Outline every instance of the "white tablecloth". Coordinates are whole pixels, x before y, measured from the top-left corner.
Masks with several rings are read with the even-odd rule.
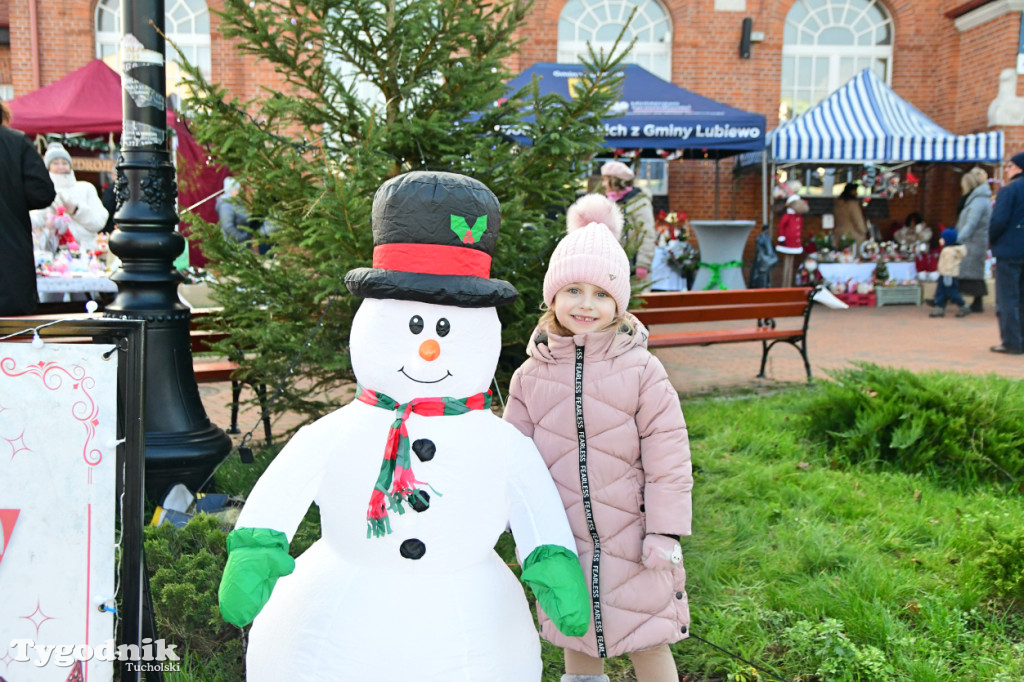
[[[657,246],[653,257],[651,271],[651,289],[666,291],[683,291],[687,290],[685,278],[678,272],[669,267],[668,262],[670,255],[667,247]]]
[[[819,263],[819,270],[826,281],[831,282],[846,282],[852,280],[856,282],[870,282],[876,266],[876,263]],[[890,280],[914,280],[917,274],[915,264],[910,262],[902,263],[886,263]]]
[[[63,300],[65,294],[82,293],[117,293],[118,289],[116,283],[104,276],[58,277],[37,276],[36,281],[40,302],[51,302]]]
[[[754,221],[740,220],[725,221],[699,220],[691,220],[690,224],[696,234],[702,263],[710,265],[718,266],[718,281],[715,288],[730,289],[747,289],[740,266],[724,267],[730,263],[742,264],[744,248],[749,234],[755,224]],[[711,268],[703,264],[698,270],[693,283],[693,290],[699,291],[709,288],[712,281],[716,279]]]

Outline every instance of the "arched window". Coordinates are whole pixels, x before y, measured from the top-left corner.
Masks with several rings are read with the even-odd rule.
[[[188,61],[199,67],[204,76],[209,77],[211,72],[210,26],[208,9],[205,0],[165,0],[165,34],[176,43]],[[116,69],[118,51],[121,39],[121,21],[120,0],[99,0],[96,7],[95,16],[96,55]],[[168,63],[178,61],[178,53],[167,43],[166,56]]]
[[[885,83],[890,81],[892,60],[893,24],[889,14],[879,0],[797,0],[787,15],[784,32],[779,118],[784,121],[802,113],[837,89],[865,67],[870,67]]]
[[[586,55],[588,41],[595,50],[603,48],[607,51],[612,45],[625,24],[633,8],[637,7],[637,13],[624,37],[627,43],[635,36],[638,40],[624,62],[637,64],[666,80],[671,80],[672,27],[668,16],[660,4],[654,0],[569,0],[562,10],[559,20],[557,58],[561,63],[578,63],[580,55]]]

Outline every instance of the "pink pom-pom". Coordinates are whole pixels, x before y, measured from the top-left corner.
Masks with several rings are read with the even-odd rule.
[[[623,227],[623,214],[615,202],[603,195],[594,193],[585,195],[569,207],[567,214],[567,232],[571,233],[575,230],[585,227],[593,223],[597,223],[606,226],[618,240]]]

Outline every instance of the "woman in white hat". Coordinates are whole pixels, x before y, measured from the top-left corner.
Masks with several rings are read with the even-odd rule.
[[[95,186],[88,182],[76,180],[70,155],[64,146],[57,142],[52,142],[48,146],[43,159],[56,192],[56,198],[49,208],[32,211],[31,216],[34,230],[42,230],[47,224],[48,215],[60,216],[62,228],[66,225],[81,251],[91,251],[97,248],[96,235],[105,227],[109,213],[103,205]]]
[[[655,251],[656,238],[655,223],[651,198],[642,190],[633,186],[635,175],[628,165],[618,161],[611,161],[602,165],[601,172],[604,194],[618,204],[625,216],[625,224],[619,240],[629,256],[635,279],[642,284],[645,289],[650,286],[649,275]]]

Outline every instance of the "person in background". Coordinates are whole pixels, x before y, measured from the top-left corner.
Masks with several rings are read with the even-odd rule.
[[[573,203],[567,214],[568,234],[555,246],[544,281],[543,293],[546,309],[528,346],[528,358],[512,377],[504,418],[533,439],[556,482],[572,529],[584,574],[593,587],[590,626],[585,636],[567,637],[558,631],[540,608],[541,637],[564,649],[565,673],[561,682],[608,682],[603,659],[628,654],[638,682],[678,682],[679,676],[668,645],[688,637],[689,613],[680,536],[690,536],[693,481],[688,435],[678,396],[659,360],[647,350],[647,331],[627,309],[630,295],[628,258],[616,239],[623,220],[613,203],[600,194],[590,194]]]
[[[984,277],[985,265],[989,240],[989,224],[992,210],[991,195],[987,173],[979,167],[974,167],[961,176],[961,188],[964,201],[956,225],[958,243],[966,247],[966,254],[960,266],[959,283],[959,295],[974,297],[969,310],[978,313],[983,312],[983,298],[988,292]]]
[[[100,232],[108,234],[113,232],[115,227],[114,216],[116,209],[115,178],[112,173],[102,173],[102,183],[101,202],[108,212],[108,217],[104,227]]]
[[[228,240],[240,243],[245,243],[251,240],[252,234],[250,230],[249,217],[238,196],[240,188],[239,182],[234,177],[226,177],[223,182],[223,194],[216,199],[216,209],[218,216],[218,223],[223,233]]]
[[[80,251],[88,252],[97,249],[96,235],[101,232],[107,223],[108,211],[103,205],[95,186],[88,182],[76,180],[70,154],[60,142],[53,142],[48,145],[43,159],[56,192],[56,198],[48,208],[31,212],[33,229],[45,229],[48,223],[60,223],[62,229],[65,224]],[[61,220],[55,221],[54,216],[59,216]]]
[[[601,172],[604,194],[618,204],[625,218],[625,225],[619,242],[630,256],[631,270],[637,282],[645,289],[650,285],[649,276],[654,255],[657,236],[656,231],[652,200],[643,190],[634,186],[635,173],[625,164],[618,161],[611,161],[602,165]]]
[[[997,313],[1002,344],[989,348],[993,352],[1018,355],[1024,353],[1024,276],[1024,181],[1021,174],[1024,169],[1024,151],[1013,156],[1004,168],[1008,183],[998,192],[990,220],[990,242],[992,254],[996,259],[995,280]]]
[[[44,208],[54,201],[56,193],[43,161],[29,139],[22,133],[8,127],[11,115],[6,104],[0,100],[0,316],[30,315],[35,312],[38,301],[30,210]]]
[[[771,270],[779,259],[773,247],[771,232],[768,224],[763,224],[761,233],[755,240],[756,255],[750,272],[750,288],[771,288]]]
[[[857,195],[859,184],[855,182],[850,182],[845,185],[841,193],[835,200],[833,209],[835,221],[835,237],[838,245],[838,238],[845,235],[853,238],[856,242],[857,253],[859,253],[859,247],[868,239],[868,229],[863,212],[861,202]]]
[[[956,317],[964,317],[971,313],[959,291],[958,281],[961,264],[966,252],[966,247],[957,244],[958,235],[955,228],[945,228],[940,235],[940,244],[942,248],[937,269],[939,274],[933,308],[928,317],[943,317],[945,313],[945,308],[948,301],[954,301],[959,307]]]

